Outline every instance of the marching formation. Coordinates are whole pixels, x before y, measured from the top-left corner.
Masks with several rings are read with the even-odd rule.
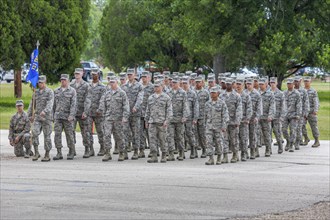
[[[88,158],[96,155],[94,148],[93,127],[94,122],[100,147],[97,156],[103,156],[102,161],[112,160],[112,154],[119,154],[118,161],[129,160],[128,152],[133,151],[132,160],[146,157],[144,149],[150,148],[148,163],[157,163],[160,156],[160,162],[165,163],[176,159],[180,161],[185,160],[185,152],[190,150],[190,159],[199,158],[207,158],[206,165],[252,160],[261,156],[259,148],[265,146],[265,157],[272,156],[272,133],[274,133],[278,147],[278,153],[299,151],[300,145],[308,145],[310,140],[307,134],[306,123],[310,125],[315,142],[312,147],[320,147],[317,115],[319,107],[318,93],[311,87],[311,78],[298,76],[287,79],[287,89],[283,92],[277,89],[277,77],[229,78],[220,73],[217,81],[214,74],[209,74],[206,82],[203,76],[187,70],[186,74],[166,71],[154,74],[154,83],[150,83],[152,76],[150,72],[143,72],[138,80],[134,69],[128,69],[126,73],[120,73],[118,78],[112,71],[107,75],[108,84],[104,85],[99,79],[99,73],[92,70],[92,82],[88,83],[82,80],[83,69],[77,68],[74,73],[74,78],[70,83],[68,74],[61,74],[61,86],[53,91],[46,84],[46,76],[39,76],[38,87],[32,98],[27,114],[24,110],[24,104],[21,99],[16,102],[17,113],[11,118],[8,138],[16,156],[32,157],[33,162],[41,157],[39,151],[39,135],[43,132],[45,154],[41,161],[50,161],[50,152],[52,148],[51,136],[53,123],[55,135],[54,141],[57,152],[52,160],[63,160],[62,134],[64,130],[68,149],[67,159],[72,160],[76,155],[76,126],[79,125],[85,150],[83,158]],[[31,142],[34,148],[34,154],[31,149]],[[111,154],[112,145],[114,149]],[[232,156],[229,161],[230,152]],[[303,80],[304,87],[301,86]]]

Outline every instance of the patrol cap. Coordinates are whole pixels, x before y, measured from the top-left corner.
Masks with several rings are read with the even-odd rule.
[[[148,71],[144,71],[141,73],[141,77],[145,77],[150,76],[150,72]]]
[[[182,83],[188,83],[189,81],[189,77],[187,76],[183,76],[181,80],[182,80]]]
[[[115,76],[115,73],[113,72],[108,72],[107,74],[107,78],[112,77],[110,76]]]
[[[203,81],[203,77],[201,76],[197,76],[195,79],[196,82],[202,82]]]
[[[154,85],[156,87],[158,87],[162,85],[162,81],[160,80],[155,80]]]
[[[98,70],[96,69],[94,69],[90,71],[92,72],[90,73],[94,74],[98,74]]]
[[[265,78],[268,83],[269,80],[269,76],[265,76],[262,78]]]
[[[307,76],[305,78],[304,76],[304,81],[311,81],[313,79],[311,77]]]
[[[208,75],[208,79],[207,77],[208,82],[212,82],[215,81],[215,75],[213,74]]]
[[[46,81],[46,76],[44,75],[40,75],[38,78],[38,83],[41,82],[41,83],[45,83]]]
[[[276,83],[277,81],[277,77],[270,77],[270,81],[272,84],[272,82]]]
[[[170,74],[170,71],[163,71],[163,74],[165,78],[169,78]]]
[[[187,76],[189,76],[194,72],[190,71],[186,71],[185,74]]]
[[[159,74],[157,78],[160,80],[164,80],[164,75],[160,74],[160,76]]]
[[[287,80],[287,84],[292,84],[294,81],[294,79],[292,78],[288,78]]]
[[[16,106],[20,106],[24,105],[24,104],[23,100],[17,100],[16,102]]]
[[[135,70],[133,69],[127,69],[127,75],[131,75],[135,73]]]
[[[259,84],[266,84],[267,80],[266,78],[263,78],[259,79]]]
[[[178,75],[181,79],[182,76],[185,76],[185,74],[183,73],[178,73]]]
[[[172,82],[175,83],[176,83],[180,82],[180,78],[178,76],[174,76],[176,77],[173,77]]]
[[[250,78],[246,79],[246,81],[247,84],[252,84],[254,80],[252,79],[254,78]]]
[[[236,79],[236,84],[244,84],[244,79],[242,78],[238,78],[240,79]]]
[[[253,80],[255,81],[259,81],[260,77],[258,76],[253,76]]]
[[[75,73],[82,74],[83,74],[83,69],[81,68],[75,68],[75,69],[74,73],[77,74]]]
[[[195,80],[197,76],[197,73],[192,73],[191,75],[190,73],[190,78],[191,80]]]
[[[212,87],[210,89],[210,93],[220,92],[219,91],[217,86]]]
[[[173,72],[174,77],[175,76],[179,75],[179,72]]]
[[[232,78],[226,78],[225,83],[228,84],[232,84],[234,81],[234,79]]]
[[[231,76],[233,77],[229,77],[233,80],[233,83],[235,83],[237,78],[236,76]]]
[[[60,80],[69,80],[69,75],[67,74],[61,74]]]
[[[299,81],[303,78],[300,76],[295,76],[294,79],[294,81]]]
[[[109,83],[110,82],[117,82],[117,77],[113,75],[114,76],[108,76]]]
[[[126,72],[121,72],[119,75],[120,79],[126,79]]]

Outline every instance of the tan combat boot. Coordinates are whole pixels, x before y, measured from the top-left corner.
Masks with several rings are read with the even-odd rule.
[[[155,152],[153,152],[151,158],[146,161],[149,163],[158,163],[157,153]]]
[[[49,152],[50,151],[46,151],[45,154],[45,156],[40,160],[43,162],[49,162],[50,161]]]
[[[221,155],[222,154],[218,153],[217,158],[216,165],[221,165]]]
[[[105,161],[103,162],[107,161],[112,160],[112,155],[111,157],[110,149],[106,149],[105,152],[104,157],[103,155],[102,161]]]
[[[183,161],[184,157],[184,150],[179,150],[179,156],[176,158],[180,161]]]
[[[167,161],[175,161],[174,155],[174,151],[170,151],[169,154],[168,159],[167,157]]]
[[[232,158],[230,162],[233,163],[239,162],[238,161],[238,157],[237,152],[233,152],[233,154]]]
[[[206,158],[206,149],[204,147],[202,150],[201,158]]]
[[[115,145],[113,153],[115,156],[115,154],[119,154],[118,146],[116,142]]]
[[[54,158],[53,156],[53,160],[59,160],[63,159],[62,152],[61,153],[61,148],[57,148],[57,154]]]
[[[250,158],[251,160],[255,159],[255,149],[254,148],[250,148]]]
[[[266,147],[265,153],[265,157],[270,157],[271,155],[270,151],[270,147]]]
[[[89,153],[90,158],[91,157],[96,155],[95,154],[93,146],[90,146]]]
[[[89,152],[89,147],[86,147],[85,145],[85,151],[83,157],[84,158],[89,158],[90,157]]]
[[[73,148],[69,148],[69,152],[67,156],[67,160],[73,160],[74,158],[74,149]]]
[[[104,146],[101,145],[100,149],[97,155],[98,156],[104,156],[105,152],[105,150]]]
[[[241,154],[241,161],[247,161],[247,155],[246,157],[247,153],[246,151],[242,151]]]
[[[131,158],[133,160],[137,160],[139,158],[138,155],[138,149],[134,149],[134,152]]]
[[[38,146],[34,146],[35,153],[33,157],[32,156],[32,161],[37,161],[39,157],[40,158],[41,157],[38,150]]]
[[[321,146],[320,145],[319,138],[315,138],[315,143],[311,146],[314,148]]]
[[[223,158],[221,162],[222,163],[228,163],[229,162],[228,158],[228,154],[226,153],[223,154]]]
[[[293,145],[291,142],[289,145],[289,152],[294,152]]]
[[[304,143],[303,141],[302,146],[307,146],[310,141],[309,137],[306,135],[304,135]]]
[[[210,154],[209,159],[206,163],[205,161],[205,165],[214,165],[214,160],[213,155],[211,155]]]
[[[160,163],[161,162],[162,163],[166,163],[167,161],[166,156],[166,152],[162,152],[161,159]]]
[[[145,158],[145,156],[144,149],[140,149],[140,151],[138,157],[141,158]]]
[[[288,139],[286,141],[285,151],[288,151],[289,149],[290,143]]]
[[[190,159],[195,159],[196,158],[195,153],[195,147],[192,146],[191,149]]]
[[[124,161],[125,160],[124,156],[124,152],[119,152],[118,162],[119,161]]]
[[[259,151],[259,147],[257,146],[255,149],[255,157],[260,157]]]

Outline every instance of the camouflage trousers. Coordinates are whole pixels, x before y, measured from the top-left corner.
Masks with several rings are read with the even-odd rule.
[[[98,141],[99,143],[101,148],[104,148],[104,131],[103,129],[104,117],[103,117],[92,116],[88,117],[88,125],[91,136],[90,134],[90,146],[93,146],[94,141],[92,133],[92,130],[93,122],[95,123],[96,133],[97,131]]]
[[[266,119],[260,119],[259,123],[260,125],[261,135],[259,135],[263,137],[263,139],[265,146],[269,148],[270,150],[271,148],[272,143],[271,132],[271,122],[267,122],[269,121]]]
[[[305,123],[305,121],[306,121],[304,117],[301,116],[297,122],[296,138],[296,140],[294,144],[296,147],[300,145],[300,143],[302,140],[302,128]]]
[[[197,142],[202,149],[206,149],[206,139],[205,124],[205,120],[203,119],[198,119],[197,121],[196,130],[197,132],[195,133],[196,135]]]
[[[258,122],[254,122],[251,120],[248,126],[249,126],[248,131],[249,129],[249,148],[251,149],[255,149],[257,146],[257,138],[258,126]]]
[[[161,151],[162,152],[167,152],[168,150],[166,142],[167,129],[165,127],[164,128],[162,123],[150,123],[149,126],[148,130],[149,140],[150,152],[154,152],[153,153],[157,152],[158,147],[158,145]]]
[[[35,120],[33,124],[32,133],[32,140],[33,146],[38,147],[39,145],[39,136],[41,133],[41,131],[43,131],[44,137],[44,148],[46,151],[50,151],[52,148],[51,136],[52,130],[52,121],[50,120],[45,120],[43,121],[39,120]]]
[[[56,119],[54,123],[54,130],[55,136],[54,138],[55,146],[57,149],[61,149],[63,147],[62,144],[62,131],[64,130],[66,138],[67,145],[69,149],[73,149],[74,151],[75,146],[74,141],[73,124],[74,123],[67,120],[61,119]]]
[[[15,156],[20,157],[20,156],[24,156],[24,151],[23,146],[25,149],[27,153],[31,148],[30,139],[30,133],[25,133],[20,139],[18,143],[16,144],[14,144],[14,152]],[[14,137],[15,139],[18,135],[19,134],[14,134]]]
[[[83,145],[86,147],[90,147],[91,145],[91,136],[92,136],[88,122],[89,122],[88,118],[84,119],[81,118],[81,116],[77,117],[75,117],[74,126],[74,142],[76,145],[76,133],[75,131],[78,123],[80,128],[83,141]]]
[[[106,131],[104,135],[104,148],[110,150],[112,147],[111,135],[113,134],[114,139],[118,147],[120,152],[124,152],[125,148],[125,141],[124,134],[123,125],[122,121],[112,121],[105,119],[104,126],[104,131]]]
[[[296,139],[296,134],[297,129],[298,119],[293,118],[289,119],[290,118],[285,118],[282,125],[283,125],[282,130],[284,138],[292,144],[295,143]],[[290,129],[290,135],[289,137],[288,129]]]
[[[319,134],[318,123],[318,116],[311,113],[307,116],[307,120],[311,128],[312,134],[314,138],[314,139],[319,137],[320,133]],[[307,136],[306,122],[305,125],[305,129],[303,130],[303,134]]]
[[[167,131],[167,138],[168,150],[171,151],[175,150],[175,146],[177,146],[179,150],[183,150],[183,134],[184,124],[180,122],[177,122],[173,123],[169,123]],[[149,135],[150,137],[150,132]]]
[[[280,119],[273,119],[271,123],[273,133],[274,133],[276,140],[279,146],[283,145],[282,144],[282,123]]]
[[[229,151],[230,150],[235,153],[238,152],[239,148],[238,143],[238,139],[239,127],[235,125],[228,125],[227,130],[227,137],[225,135],[224,146],[224,153],[228,153]],[[227,138],[227,140],[225,139]]]
[[[140,117],[134,116],[129,117],[127,124],[126,122],[124,126],[124,134],[125,136],[129,134],[130,130],[132,134],[132,143],[133,149],[139,149],[140,147],[140,124],[141,120]],[[130,141],[129,138],[127,138],[125,139],[129,142]]]
[[[144,117],[141,117],[140,128],[140,150],[142,150],[146,149],[147,145],[148,142],[149,144],[149,139],[148,130],[145,126],[145,122]]]
[[[249,124],[247,123],[240,123],[239,130],[239,145],[240,151],[244,152],[247,151],[249,138]]]
[[[206,150],[207,156],[211,156],[214,155],[214,149],[217,153],[217,155],[221,155],[223,150],[223,132],[219,129],[206,129],[206,143],[207,147]]]
[[[196,145],[196,141],[194,131],[195,124],[194,126],[193,121],[189,120],[187,122],[186,120],[185,127],[185,139],[188,143],[191,146],[189,147],[194,147],[195,149]]]

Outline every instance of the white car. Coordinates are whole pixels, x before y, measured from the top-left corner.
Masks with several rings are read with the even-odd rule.
[[[7,83],[11,83],[9,82],[14,81],[14,70],[8,70],[10,71],[6,71],[3,76],[3,80],[7,81]]]

